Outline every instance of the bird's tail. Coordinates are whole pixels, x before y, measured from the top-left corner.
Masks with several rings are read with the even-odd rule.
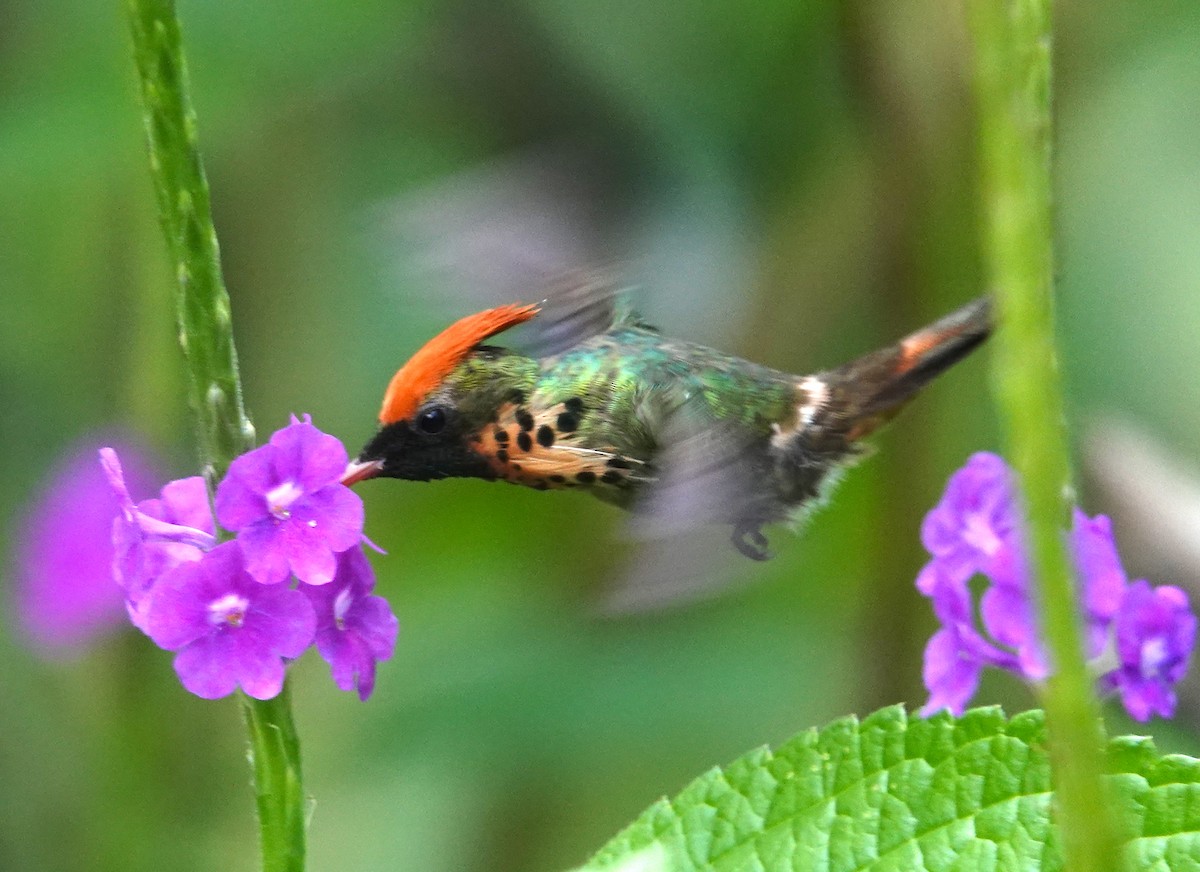
[[[826,433],[836,433],[847,442],[854,442],[872,433],[889,420],[930,381],[969,353],[987,338],[992,328],[990,298],[982,297],[888,347],[873,352],[835,369],[816,375],[825,394],[817,422]]]

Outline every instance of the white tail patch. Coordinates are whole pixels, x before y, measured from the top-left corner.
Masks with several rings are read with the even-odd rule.
[[[798,427],[803,428],[810,426],[816,414],[824,405],[828,398],[828,388],[822,380],[814,376],[807,376],[799,382],[799,390],[805,394],[805,400],[797,408]]]
[[[784,448],[795,434],[811,426],[817,414],[828,400],[829,392],[826,383],[819,378],[810,375],[803,378],[795,385],[798,401],[792,421],[781,424],[772,424],[773,434],[771,438],[772,444],[778,448]]]

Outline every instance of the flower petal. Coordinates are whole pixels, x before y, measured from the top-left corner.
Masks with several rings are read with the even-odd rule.
[[[1147,722],[1154,714],[1167,719],[1173,716],[1177,702],[1175,692],[1169,687],[1161,683],[1131,680],[1127,682],[1118,682],[1117,689],[1121,696],[1122,703],[1129,715],[1140,722]]]
[[[322,531],[294,518],[281,526],[279,551],[287,560],[292,573],[302,582],[313,585],[323,585],[331,581],[336,573],[336,555],[330,550]]]
[[[237,686],[237,676],[227,667],[230,657],[228,650],[232,643],[228,636],[205,636],[184,647],[175,657],[173,665],[176,673],[186,690],[206,700],[221,698],[233,692]]]
[[[300,591],[280,585],[259,586],[251,607],[251,615],[254,619],[256,632],[269,637],[271,650],[280,656],[291,659],[299,657],[313,642],[316,628],[316,618],[312,604]]]
[[[946,708],[955,716],[960,716],[978,688],[982,664],[961,646],[958,635],[951,628],[943,628],[931,638],[925,649],[923,676],[925,684],[930,693],[929,699],[920,712],[922,716],[927,716]]]
[[[318,650],[321,655],[331,666],[331,674],[336,687],[344,691],[357,691],[361,700],[366,700],[372,693],[375,680],[375,660],[362,640],[355,635],[333,631],[328,631],[318,635]]]
[[[247,572],[258,582],[264,584],[274,584],[284,582],[290,574],[287,553],[279,543],[284,540],[286,528],[269,515],[243,528],[238,535],[237,542],[243,553]]]
[[[285,677],[285,668],[280,656],[273,649],[265,633],[249,631],[244,626],[240,632],[232,632],[225,634],[232,639],[224,665],[227,671],[236,677],[237,683],[248,696],[262,700],[276,697],[282,689]]]
[[[261,583],[275,583],[285,580],[290,572],[308,584],[327,584],[337,569],[334,555],[362,542],[363,506],[360,498],[339,482],[347,463],[347,453],[339,440],[316,429],[307,415],[273,434],[270,443],[235,460],[217,492],[216,507],[221,524],[238,532],[249,572]]]
[[[323,433],[311,424],[311,420],[306,414],[303,421],[295,423],[274,433],[269,443],[277,448],[277,470],[283,478],[297,482],[304,491],[312,492],[340,479],[348,463],[349,458],[345,448],[336,437]]]
[[[176,524],[201,530],[211,535],[215,534],[213,514],[210,506],[206,484],[201,476],[193,476],[169,482],[161,489],[162,498],[161,502],[165,512],[164,519]]]
[[[348,488],[340,484],[333,484],[308,495],[297,501],[292,512],[292,521],[317,531],[332,552],[344,551],[361,542],[364,519],[364,510],[361,498]]]
[[[218,486],[215,498],[215,505],[218,522],[225,528],[236,532],[260,519],[271,515],[264,495],[281,483],[275,472],[277,449],[274,445],[267,444],[242,455],[232,462],[225,477]]]
[[[985,630],[1000,644],[1015,649],[1031,644],[1036,638],[1032,603],[1021,591],[1011,587],[993,586],[984,591],[980,600],[980,613]]]
[[[1084,593],[1084,604],[1089,621],[1106,623],[1116,614],[1127,586],[1127,578],[1117,552],[1110,519],[1102,515],[1090,519],[1076,507],[1073,514],[1074,521],[1070,539],[1072,552]]]
[[[1001,458],[993,454],[982,452],[971,456],[965,466],[951,476],[940,501],[926,516],[922,524],[921,539],[928,551],[944,563],[947,573],[965,580],[976,572],[987,572],[993,557],[1005,541],[1011,537],[1017,525],[1013,479],[1012,473]]]
[[[370,595],[360,599],[352,611],[349,623],[366,645],[371,655],[377,660],[388,660],[393,655],[399,628],[399,621],[392,612],[386,598]]]
[[[223,543],[197,561],[180,564],[161,577],[148,595],[143,629],[158,646],[168,650],[177,650],[210,633],[213,628],[209,612],[209,604],[236,587],[238,579],[244,573],[236,543]]]

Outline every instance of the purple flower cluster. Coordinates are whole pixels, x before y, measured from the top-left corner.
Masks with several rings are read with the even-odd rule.
[[[1034,683],[1043,681],[1052,670],[1039,633],[1029,590],[1029,566],[1022,540],[1014,475],[1002,459],[991,453],[977,453],[951,477],[942,498],[924,519],[920,538],[933,558],[917,576],[917,589],[930,598],[941,627],[930,640],[925,650],[924,679],[931,696],[922,710],[924,716],[945,708],[958,715],[976,691],[982,669],[988,666],[1011,671]],[[1153,588],[1143,579],[1129,583],[1118,555],[1108,517],[1089,518],[1076,508],[1069,543],[1077,574],[1087,657],[1104,691],[1119,694],[1129,715],[1143,722],[1154,714],[1171,717],[1176,703],[1174,686],[1185,674],[1195,639],[1197,622],[1183,590],[1168,586]],[[976,604],[970,581],[979,574],[988,582]]]
[[[120,444],[129,480],[141,489],[161,480],[159,459],[138,443],[119,433],[84,438],[65,452],[63,458],[44,479],[39,492],[19,514],[20,528],[13,536],[12,591],[15,601],[7,613],[20,623],[20,629],[42,656],[57,657],[72,656],[125,622],[122,591],[112,583],[113,547],[110,531],[120,508],[95,457],[99,444]]]
[[[383,598],[373,595],[374,574],[363,552],[363,508],[360,498],[339,482],[349,459],[340,441],[318,430],[307,416],[274,433],[268,443],[236,459],[216,491],[216,519],[237,538],[218,545],[204,481],[198,476],[167,483],[159,498],[133,503],[115,451],[101,448],[101,462],[121,509],[111,531],[115,550],[113,572],[124,593],[131,622],[163,649],[176,652],[175,669],[186,689],[203,698],[221,698],[238,688],[258,699],[272,698],[283,688],[285,661],[297,658],[313,643],[331,666],[335,684],[366,699],[373,692],[376,661],[392,656],[399,623]]]

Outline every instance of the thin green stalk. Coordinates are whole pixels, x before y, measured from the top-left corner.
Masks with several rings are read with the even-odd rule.
[[[197,415],[200,458],[211,490],[233,458],[254,446],[254,429],[244,410],[232,332],[230,302],[222,279],[217,240],[211,216],[209,192],[198,144],[196,118],[190,99],[180,31],[173,0],[129,0],[127,5],[139,77],[152,174],[164,233],[178,284],[176,302],[180,341],[188,364],[191,403]]]
[[[254,446],[254,429],[243,407],[228,295],[223,282],[208,189],[198,144],[195,114],[190,101],[180,30],[173,0],[128,0],[127,7],[140,86],[151,168],[162,225],[177,283],[176,307],[179,337],[188,367],[191,403],[196,414],[200,458],[210,495],[234,458]],[[287,685],[276,699],[261,701],[242,697],[257,799],[263,872],[300,872],[304,869],[306,823],[298,738],[291,711]]]
[[[995,293],[998,325],[994,353],[994,385],[1011,458],[1021,478],[1040,616],[1055,672],[1045,688],[1044,702],[1051,739],[1059,829],[1069,870],[1116,870],[1124,867],[1113,820],[1101,779],[1104,735],[1083,652],[1079,611],[1064,534],[1070,525],[1069,464],[1063,401],[1054,343],[1051,148],[1051,0],[967,0],[974,49],[974,82],[978,109],[980,166],[985,207],[984,226],[986,258]]]
[[[285,683],[283,690],[273,699],[261,701],[242,696],[243,711],[250,742],[249,756],[253,770],[262,844],[263,872],[297,872],[304,869],[307,809],[301,774],[298,737],[293,720],[289,686]]]

